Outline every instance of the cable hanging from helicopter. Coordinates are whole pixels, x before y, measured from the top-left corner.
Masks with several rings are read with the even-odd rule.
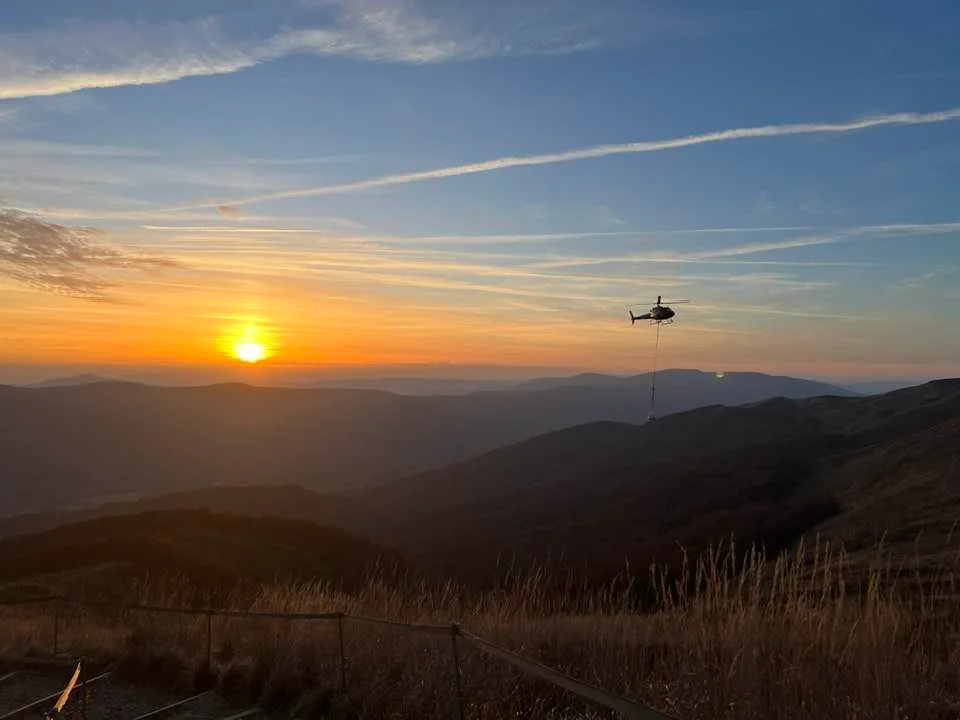
[[[663,302],[662,296],[658,296],[656,303],[650,308],[649,312],[642,315],[634,315],[632,308],[642,304],[636,304],[628,307],[631,324],[635,325],[638,320],[648,320],[651,325],[655,324],[657,328],[656,333],[653,364],[653,371],[651,377],[650,407],[647,418],[648,422],[655,419],[656,382],[657,376],[660,333],[663,324],[673,324],[676,313],[669,305],[687,303],[692,302],[688,300],[676,300]]]

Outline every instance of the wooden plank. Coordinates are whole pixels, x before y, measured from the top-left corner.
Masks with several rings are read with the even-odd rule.
[[[212,694],[212,691],[206,691],[195,695],[153,710],[136,717],[134,720],[154,720],[163,716],[191,702]]]
[[[54,711],[58,713],[62,711],[67,702],[79,679],[82,667],[82,663],[78,663],[76,668],[67,685],[54,706]]]
[[[17,671],[14,671],[0,676],[0,685],[1,685],[19,675]]]
[[[242,720],[262,714],[263,712],[262,708],[258,707],[252,707],[243,711],[225,718],[221,718],[220,720]]]
[[[358,616],[345,614],[342,618],[345,620],[365,624],[376,625],[390,627],[414,633],[418,633],[449,636],[451,632],[451,625],[437,625],[415,624],[391,620],[362,616]]]
[[[604,706],[631,720],[673,720],[668,716],[598,687],[577,680],[529,658],[525,657],[493,643],[459,629],[458,636],[478,650],[501,659],[517,667],[530,675],[538,677],[579,696]]]
[[[56,701],[61,695],[63,691],[57,691],[51,695],[41,698],[4,715],[0,716],[0,720],[12,720],[35,709]],[[84,689],[87,685],[98,682],[111,676],[111,672],[107,672],[87,680],[79,686]]]

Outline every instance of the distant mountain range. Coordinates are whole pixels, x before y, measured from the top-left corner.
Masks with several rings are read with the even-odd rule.
[[[481,392],[458,396],[406,396],[370,390],[257,388],[243,385],[174,388],[110,382],[39,388],[0,387],[0,451],[5,471],[0,477],[0,507],[6,515],[94,503],[114,495],[143,495],[229,484],[299,484],[312,489],[330,491],[388,481],[452,463],[543,433],[593,421],[643,422],[647,416],[649,377],[595,379],[542,381],[513,390]],[[675,370],[659,374],[658,413],[663,415],[715,404],[736,405],[777,396],[851,395],[847,390],[810,381],[748,373],[731,373],[721,379],[710,373]]]
[[[26,387],[37,388],[43,388],[66,387],[104,382],[109,382],[111,379],[93,374],[81,374],[72,376],[53,378],[29,385]]]
[[[497,380],[438,378],[400,377],[359,378],[339,378],[319,380],[313,386],[319,388],[363,389],[394,393],[404,395],[464,395],[477,392],[507,390],[517,385],[515,380]]]
[[[875,559],[875,546],[882,537],[895,558],[918,558],[917,579],[935,572],[940,558],[956,549],[947,542],[960,511],[960,486],[955,482],[960,444],[960,380],[942,380],[881,395],[862,397],[822,396],[794,399],[778,397],[736,406],[710,406],[676,414],[642,425],[611,421],[591,422],[546,433],[447,465],[385,482],[355,486],[334,496],[295,486],[206,488],[79,512],[49,513],[0,521],[0,537],[113,514],[204,507],[220,513],[286,517],[329,524],[381,546],[394,548],[417,568],[486,584],[511,565],[550,559],[568,569],[601,580],[629,566],[642,573],[652,560],[678,563],[684,548],[691,553],[733,537],[741,548],[755,542],[772,551],[791,547],[800,537],[816,535],[847,547],[851,583]]]
[[[281,387],[322,388],[333,388],[345,390],[376,390],[403,395],[467,395],[472,393],[508,390],[544,390],[561,387],[597,387],[621,385],[650,385],[650,375],[614,375],[599,373],[582,373],[577,375],[565,375],[525,380],[398,376],[368,377],[336,377],[317,380],[280,383]],[[916,385],[921,381],[899,380],[870,381],[829,386],[858,394],[878,394]],[[54,378],[25,386],[35,388],[62,387],[112,381],[112,378],[86,373],[78,375]],[[671,374],[700,372],[695,370],[674,369],[659,373],[661,380]],[[784,378],[756,373],[733,373],[734,376],[747,376],[766,377],[778,382]],[[705,377],[711,377],[721,380],[728,376],[723,373],[700,373]],[[168,387],[176,384],[165,381],[161,386]],[[800,382],[816,382],[821,385],[818,381],[801,380]]]

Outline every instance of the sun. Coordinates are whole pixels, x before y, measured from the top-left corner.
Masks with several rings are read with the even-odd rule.
[[[250,322],[227,330],[215,340],[220,353],[226,357],[248,365],[254,365],[273,357],[277,350],[277,345],[272,334],[259,323]]]
[[[267,355],[267,348],[262,343],[250,340],[243,340],[236,343],[233,348],[233,354],[239,360],[246,363],[254,364],[264,359]]]

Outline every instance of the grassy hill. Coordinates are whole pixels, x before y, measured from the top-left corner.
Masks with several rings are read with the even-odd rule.
[[[65,581],[73,585],[83,582],[100,587],[124,587],[117,581],[156,576],[178,576],[203,586],[231,586],[239,582],[267,582],[289,580],[318,580],[348,587],[359,585],[372,565],[403,566],[397,554],[338,530],[299,520],[263,517],[257,518],[198,510],[168,510],[107,517],[66,525],[37,534],[0,539],[0,587],[40,581],[51,587]]]

